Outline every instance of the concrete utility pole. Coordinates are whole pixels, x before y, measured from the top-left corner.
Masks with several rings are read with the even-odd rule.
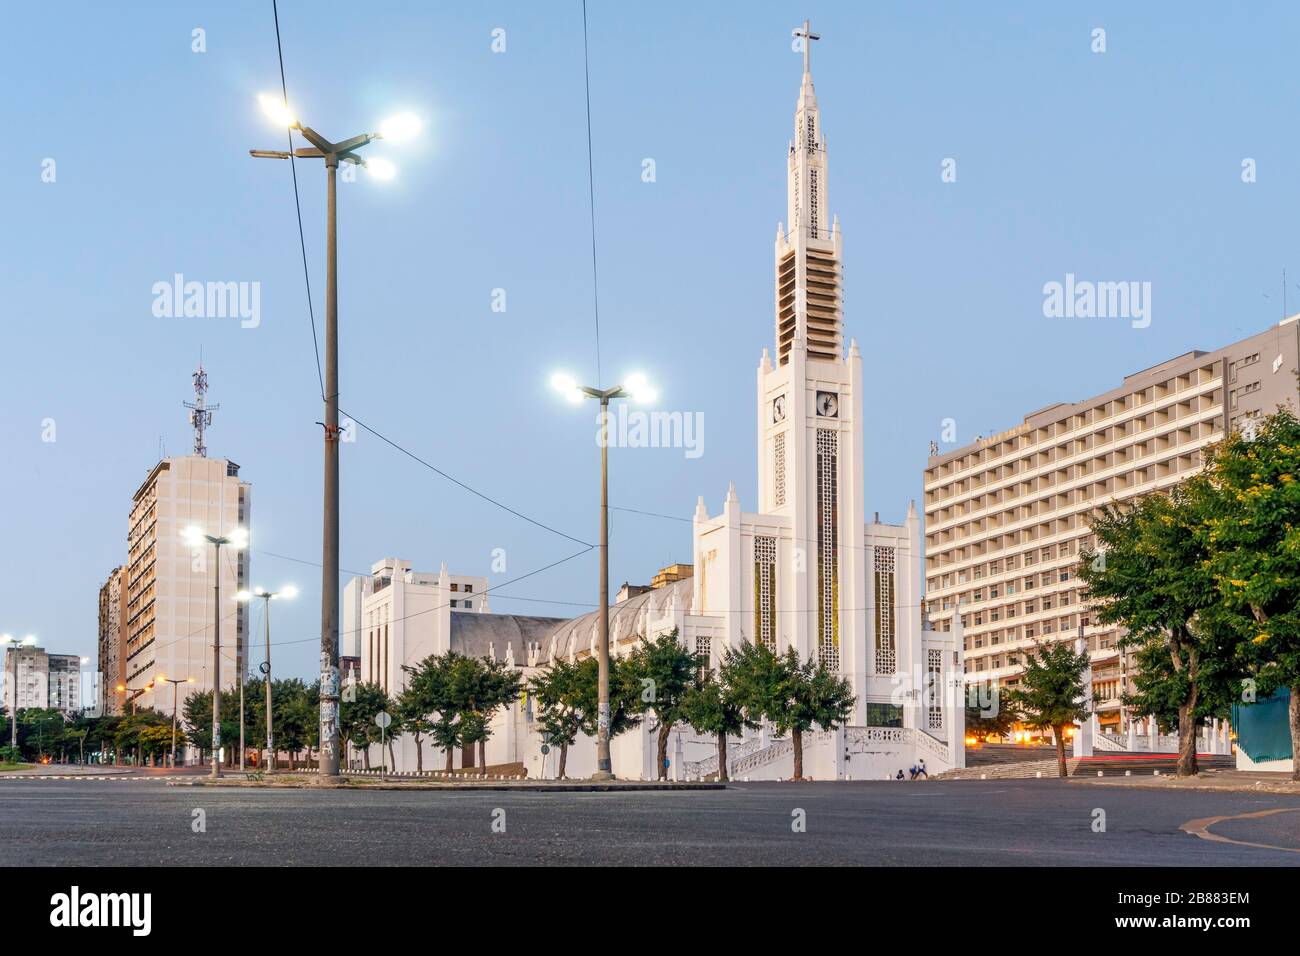
[[[327,173],[327,257],[324,388],[324,462],[321,615],[319,777],[338,778],[340,758],[339,749],[339,457],[337,266],[336,178],[340,161],[369,168],[382,179],[392,176],[391,165],[379,160],[366,161],[356,155],[358,150],[376,139],[403,139],[415,134],[421,125],[415,117],[405,114],[390,118],[382,125],[381,132],[364,133],[338,143],[329,141],[314,130],[299,123],[280,97],[262,96],[263,109],[292,134],[296,129],[312,146],[289,151],[269,150],[249,150],[253,158],[323,158]]]

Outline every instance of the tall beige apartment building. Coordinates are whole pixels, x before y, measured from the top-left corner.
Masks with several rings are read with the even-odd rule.
[[[965,633],[966,681],[1016,685],[1021,670],[1019,656],[1036,642],[1077,637],[1081,623],[1092,661],[1094,693],[1102,726],[1115,732],[1128,730],[1120,698],[1131,686],[1131,657],[1115,648],[1120,631],[1092,623],[1075,572],[1078,553],[1090,545],[1089,518],[1104,505],[1167,488],[1201,469],[1203,449],[1252,417],[1270,413],[1280,404],[1298,405],[1297,370],[1300,366],[1300,316],[1294,316],[1267,330],[1213,352],[1193,351],[1126,377],[1118,387],[1082,402],[1055,404],[1027,415],[1022,425],[928,459],[924,479],[927,609],[936,629],[949,631],[959,601]]]
[[[213,548],[209,545],[194,550],[182,540],[182,531],[191,524],[214,534],[225,534],[237,527],[248,529],[251,516],[251,485],[239,478],[239,465],[224,459],[188,456],[164,459],[155,466],[135,494],[129,520],[124,670],[126,691],[119,702],[121,707],[134,698],[137,707],[152,707],[169,714],[173,705],[173,689],[165,684],[146,689],[158,677],[193,678],[195,683],[180,688],[180,704],[186,694],[212,689],[214,597]],[[220,563],[221,601],[221,687],[230,688],[246,664],[249,607],[234,600],[236,593],[248,586],[249,552],[222,548]]]
[[[124,696],[117,688],[125,685],[125,625],[127,620],[128,568],[124,565],[113,569],[104,585],[100,588],[98,618],[98,675],[97,704],[105,715],[121,715]]]

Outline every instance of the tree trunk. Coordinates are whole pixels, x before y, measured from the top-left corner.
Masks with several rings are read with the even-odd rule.
[[[727,763],[727,734],[724,732],[719,732],[717,736],[718,760],[718,782],[729,782]]]
[[[1196,749],[1197,722],[1194,715],[1197,695],[1196,687],[1192,684],[1188,700],[1178,707],[1179,721],[1179,752],[1176,773],[1181,777],[1198,775],[1198,765]]]
[[[485,770],[487,766],[485,749],[486,745],[486,739],[479,740],[477,745],[478,753],[478,766]]]
[[[371,769],[370,756],[370,747],[368,743],[362,748],[364,765],[364,769],[368,771]]]
[[[792,729],[791,733],[793,748],[793,780],[803,780],[802,739],[802,731],[797,727]]]
[[[1289,688],[1290,696],[1288,713],[1292,746],[1292,761],[1293,765],[1292,780],[1300,781],[1300,685],[1294,685]]]
[[[666,780],[668,775],[667,770],[667,750],[668,742],[671,731],[671,725],[666,722],[661,722],[658,733],[657,746],[657,760],[658,768],[657,779]]]
[[[417,768],[417,772],[422,772],[422,756],[421,737],[418,733],[414,735],[416,748]]]
[[[454,769],[453,765],[454,761],[454,747],[448,746],[445,751],[445,771],[450,772]]]
[[[1058,777],[1063,778],[1068,777],[1065,749],[1065,734],[1064,736],[1065,725],[1055,725],[1053,729],[1058,762]]]
[[[560,750],[557,775],[557,779],[565,779],[567,756],[567,743],[560,745]]]
[[[391,772],[396,770],[395,763],[396,765],[394,750],[393,738],[390,737],[387,742],[389,762],[388,769]]]

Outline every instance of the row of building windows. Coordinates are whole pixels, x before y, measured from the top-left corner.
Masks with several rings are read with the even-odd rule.
[[[1090,409],[997,441],[927,471],[927,480],[943,478],[1056,439],[1094,424],[1134,410],[1148,403],[1155,403],[1179,392],[1201,387],[1219,379],[1219,362],[1211,364],[1097,405]]]

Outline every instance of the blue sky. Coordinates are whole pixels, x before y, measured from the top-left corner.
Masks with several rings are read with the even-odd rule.
[[[1296,136],[1295,5],[851,3],[626,4],[591,0],[589,14],[602,363],[606,379],[641,368],[660,383],[663,408],[704,414],[704,455],[688,460],[680,449],[614,449],[610,497],[615,505],[689,518],[699,493],[715,513],[732,479],[746,508],[754,507],[754,367],[772,339],[772,237],[785,212],[785,153],[800,74],[789,31],[806,16],[821,35],[812,65],[830,152],[830,202],[845,236],[846,326],[867,360],[867,509],[897,521],[919,491],[928,443],[952,416],[960,443],[1019,422],[1029,410],[1109,389],[1124,375],[1193,348],[1215,348],[1281,317],[1281,269],[1290,266],[1292,312],[1300,302],[1300,260],[1293,256]],[[254,100],[280,83],[268,2],[22,5],[5,11],[0,56],[8,146],[0,155],[0,278],[6,309],[0,364],[1,631],[38,634],[52,651],[94,654],[97,587],[123,557],[130,498],[159,455],[186,453],[190,439],[182,405],[201,348],[218,411],[209,453],[238,460],[255,490],[255,583],[302,585],[303,597],[276,613],[277,661],[303,676],[314,671],[319,571],[266,553],[319,561],[320,409],[288,164],[250,160],[246,149],[284,145]],[[555,401],[546,382],[557,367],[595,379],[581,4],[284,3],[280,12],[289,95],[302,119],[336,140],[363,131],[397,108],[417,111],[428,124],[419,143],[382,149],[401,169],[393,183],[347,182],[339,188],[342,406],[444,470],[536,519],[589,542],[596,536],[597,457],[592,412]],[[493,548],[506,549],[508,580],[572,554],[576,546],[473,497],[363,432],[343,452],[343,567],[361,571],[386,554],[409,558],[420,568],[487,574]],[[1152,283],[1152,323],[1044,318],[1042,286],[1065,277]],[[260,282],[262,324],[153,316],[151,286],[178,273],[195,280]],[[661,563],[691,559],[687,522],[615,513],[610,578],[645,582]],[[571,615],[595,601],[595,552],[493,594],[495,611]],[[298,167],[315,303],[323,308],[324,176],[317,163]],[[940,182],[941,162],[956,159],[957,182]],[[1092,53],[1092,30],[1106,29],[1106,53]],[[506,30],[506,52],[491,52],[492,29]],[[193,28],[206,31],[206,53],[191,52]],[[1255,159],[1258,181],[1242,183],[1243,159]],[[491,311],[493,289],[506,289],[506,312]],[[656,182],[641,181],[643,158],[655,159]],[[55,419],[57,441],[41,441],[44,419]],[[42,182],[43,160],[55,159],[56,181]]]

